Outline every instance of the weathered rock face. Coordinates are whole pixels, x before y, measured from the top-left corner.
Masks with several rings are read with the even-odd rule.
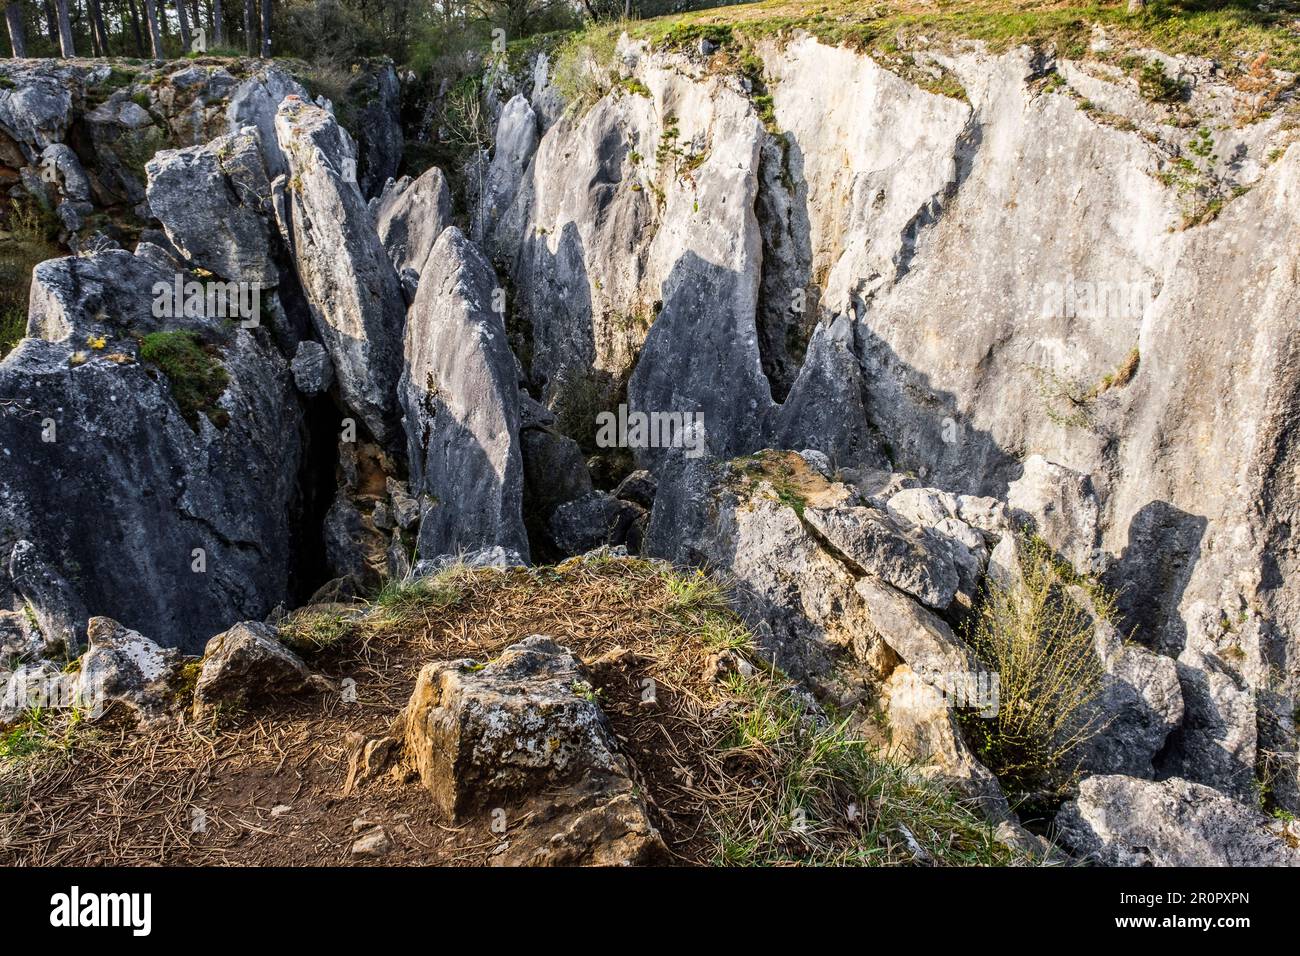
[[[388,182],[379,196],[371,202],[375,224],[382,244],[408,293],[408,299],[413,300],[420,273],[436,240],[451,222],[452,214],[450,195],[445,177],[439,169],[431,167],[413,181],[408,177]]]
[[[276,210],[294,267],[307,298],[316,332],[333,360],[341,397],[379,442],[396,438],[396,384],[401,371],[401,346],[406,308],[398,278],[381,244],[356,183],[344,177],[356,157],[350,137],[325,110],[291,98],[280,105],[275,122],[277,140],[288,165],[288,179]]]
[[[149,184],[147,194],[153,214],[162,221],[169,240],[193,267],[202,268],[223,279],[255,283],[268,292],[278,284],[279,274],[271,255],[271,236],[265,215],[270,212],[270,185],[260,152],[258,134],[250,127],[200,146],[173,151],[161,151],[148,162]]]
[[[286,598],[291,561],[289,526],[300,452],[299,417],[287,366],[262,329],[247,330],[218,319],[155,317],[155,283],[172,289],[178,270],[166,267],[142,245],[137,256],[117,250],[44,262],[34,272],[29,337],[0,364],[0,394],[15,398],[0,408],[0,454],[25,466],[7,472],[0,490],[0,553],[10,554],[19,540],[30,541],[41,561],[60,572],[85,613],[109,616],[167,646],[195,649],[232,620],[261,617]],[[136,336],[164,330],[193,331],[228,378],[224,390],[205,408],[183,414],[174,396],[175,386],[158,367],[142,362]]]
[[[996,55],[971,45],[947,54],[940,44],[912,51],[922,73],[964,88],[964,99],[939,95],[857,53],[804,37],[759,47],[782,148],[746,121],[755,115],[740,88],[688,57],[623,45],[623,72],[645,85],[650,97],[615,90],[589,110],[548,123],[495,242],[509,246],[521,313],[534,329],[534,373],[557,403],[566,368],[592,369],[611,391],[640,352],[629,395],[640,409],[697,407],[695,382],[709,377],[716,402],[704,408],[709,449],[724,458],[768,444],[824,451],[842,468],[892,464],[956,495],[1007,498],[1078,570],[1102,570],[1137,641],[1179,661],[1185,714],[1162,759],[1167,770],[1239,794],[1265,752],[1279,802],[1300,809],[1294,713],[1300,692],[1293,628],[1300,606],[1288,536],[1300,505],[1289,480],[1299,455],[1289,429],[1297,366],[1289,332],[1300,290],[1289,256],[1299,234],[1300,148],[1288,140],[1279,114],[1258,116],[1245,95],[1200,68],[1179,126],[1116,68],[1016,50]],[[655,317],[651,333],[617,321],[646,305]],[[1179,187],[1178,157],[1193,157],[1195,188]],[[1210,130],[1211,150],[1190,148],[1199,128]],[[641,460],[658,470],[665,456],[652,449]],[[729,183],[726,210],[711,185]],[[784,403],[772,407],[764,377]]]
[[[173,649],[164,649],[148,639],[108,618],[96,617],[90,619],[87,630],[89,647],[82,659],[76,686],[76,704],[93,720],[125,712],[131,720],[142,726],[158,724],[174,717],[179,705],[178,693],[184,659],[181,653]]]
[[[265,623],[251,621],[238,624],[213,638],[206,646],[201,670],[194,690],[193,713],[196,720],[208,720],[234,708],[243,708],[269,702],[276,702],[305,692],[328,688],[328,682],[312,674],[303,661],[277,639],[276,629]]]
[[[1023,473],[1008,486],[1006,505],[1012,517],[1026,523],[1059,554],[1077,568],[1090,568],[1094,564],[1096,543],[1098,535],[1099,509],[1088,478],[1047,460],[1040,455],[1032,455],[1025,461]]]
[[[947,624],[902,587],[951,603],[957,582],[949,551],[940,537],[876,506],[858,490],[828,479],[798,453],[768,451],[723,465],[706,459],[670,461],[663,469],[645,546],[649,555],[710,568],[733,584],[732,601],[775,663],[842,707],[868,703],[872,693],[887,715],[892,744],[971,795],[991,819],[1008,819],[1011,814],[995,778],[971,753],[958,729],[953,709],[958,693],[975,699],[981,669],[972,652]],[[846,533],[868,526],[880,532],[880,539],[869,545]],[[947,585],[940,596],[932,588],[934,567],[946,568]]]
[[[401,87],[396,71],[391,61],[383,60],[365,64],[348,88],[347,97],[355,106],[355,124],[358,141],[358,184],[364,197],[376,195],[390,178],[396,175],[404,153],[404,141],[400,119]]]
[[[517,93],[502,108],[497,125],[492,159],[484,171],[482,187],[478,189],[477,203],[474,212],[474,238],[480,241],[494,235],[501,219],[509,212],[525,174],[526,167],[537,147],[539,136],[537,117],[527,98]]]
[[[579,693],[588,683],[580,661],[548,637],[535,636],[511,647],[484,667],[467,660],[427,665],[421,672],[404,715],[405,747],[439,810],[455,821],[496,807],[506,814],[525,811],[530,797],[550,801],[561,790],[556,806],[543,810],[539,824],[550,837],[527,836],[505,862],[548,865],[581,863],[599,865],[652,863],[663,853],[663,843],[632,783],[625,758],[617,751],[605,718],[591,694]]]
[[[647,60],[638,74],[651,96],[613,92],[583,116],[565,115],[543,135],[515,193],[513,208],[484,229],[486,242],[500,258],[511,261],[520,318],[533,329],[532,372],[548,402],[563,405],[593,390],[603,402],[615,404],[635,360],[636,370],[627,392],[629,407],[648,412],[702,413],[711,444],[723,456],[755,450],[772,403],[762,369],[755,325],[761,246],[754,209],[761,142],[766,134],[737,83],[718,76],[692,77],[672,64]],[[493,182],[496,195],[509,194],[510,169],[519,168],[534,122],[524,103],[512,100],[502,111],[501,126],[511,147]],[[648,463],[658,462],[662,450],[648,447],[636,453]]]
[[[1113,623],[1094,617],[1094,641],[1105,673],[1101,692],[1095,704],[1096,724],[1106,729],[1085,744],[1080,761],[1082,771],[1097,774],[1118,774],[1149,778],[1158,773],[1154,763],[1172,733],[1181,726],[1185,710],[1177,665],[1173,659],[1153,652],[1138,644],[1122,641]],[[1080,587],[1070,588],[1070,598],[1083,608],[1091,608],[1090,598]]]
[[[1078,799],[1066,805],[1056,820],[1063,840],[1077,851],[1092,856],[1104,865],[1137,866],[1300,866],[1300,855],[1295,836],[1283,833],[1283,824],[1210,788],[1178,778],[1171,778],[1158,783],[1121,776],[1088,777],[1081,784]]]
[[[25,60],[0,64],[0,187],[9,188],[24,165],[34,174],[55,149],[57,175],[51,185],[64,201],[57,208],[68,237],[98,225],[88,213],[109,208],[114,220],[149,220],[145,197],[145,161],[158,150],[200,145],[226,132],[236,133],[246,124],[260,128],[265,164],[277,174],[284,171],[271,124],[276,107],[285,94],[307,95],[302,87],[277,68],[257,61],[189,61],[141,64],[118,60]],[[45,192],[39,175],[22,174],[22,186],[31,195]]]
[[[507,342],[501,315],[492,308],[497,279],[483,255],[455,226],[445,230],[431,251],[407,325],[401,395],[413,494],[423,500],[418,553],[424,558],[500,545],[527,556],[529,547],[522,519],[523,469],[519,445],[519,395],[517,365]]]
[[[930,607],[944,609],[951,604],[958,585],[958,574],[949,555],[935,540],[926,541],[926,533],[915,525],[909,526],[877,508],[839,504],[833,508],[805,507],[803,519],[832,549],[864,573],[871,574],[912,595]]]
[[[61,653],[71,656],[76,654],[83,644],[88,615],[77,591],[58,570],[43,559],[37,546],[30,541],[20,540],[14,545],[8,565],[9,576],[16,596],[30,613],[41,640],[43,652],[49,656]]]
[[[258,140],[266,170],[272,179],[287,172],[288,167],[276,136],[275,119],[278,108],[287,96],[294,96],[310,101],[309,93],[300,83],[274,66],[267,66],[257,70],[243,81],[232,91],[227,112],[227,125],[229,133],[236,133],[246,126],[255,126],[258,132]]]

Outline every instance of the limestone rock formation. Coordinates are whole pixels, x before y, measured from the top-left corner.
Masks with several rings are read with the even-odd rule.
[[[1136,866],[1300,866],[1300,850],[1282,833],[1282,824],[1203,785],[1176,778],[1153,782],[1121,776],[1095,776],[1083,780],[1077,800],[1066,805],[1056,821],[1064,840],[1076,850],[1090,855],[1105,865]]]
[[[29,337],[0,364],[0,446],[8,460],[25,462],[0,487],[0,553],[10,554],[19,540],[31,542],[39,559],[66,579],[81,621],[91,614],[109,616],[167,646],[196,650],[233,620],[260,617],[286,598],[291,560],[289,527],[300,453],[300,423],[287,365],[262,330],[227,326],[226,320],[182,315],[157,317],[157,288],[172,290],[181,272],[160,265],[142,244],[136,255],[119,250],[47,261],[34,270]],[[185,391],[191,385],[151,360],[136,336],[165,335],[159,347],[186,348],[202,355],[215,388],[198,400]],[[21,578],[0,588],[24,590]]]
[[[423,501],[418,555],[427,558],[498,545],[527,556],[529,548],[522,517],[523,471],[519,441],[519,399],[517,365],[506,339],[502,316],[492,308],[497,279],[482,253],[454,226],[442,233],[430,254],[408,321],[400,392],[411,477],[411,492]]]
[[[373,437],[382,442],[395,440],[397,419],[396,386],[401,370],[401,347],[405,316],[405,302],[398,278],[376,234],[365,203],[354,179],[355,148],[348,133],[324,110],[290,97],[280,105],[275,122],[277,141],[286,158],[289,174],[279,206],[280,228],[289,247],[296,274],[307,297],[315,330],[332,357],[342,400],[357,414]]]
[[[382,244],[407,291],[409,300],[413,300],[419,276],[437,239],[452,220],[451,201],[445,175],[436,167],[431,167],[413,181],[408,177],[386,183],[380,195],[371,201],[375,224]],[[408,285],[408,276],[411,272],[413,281]]]

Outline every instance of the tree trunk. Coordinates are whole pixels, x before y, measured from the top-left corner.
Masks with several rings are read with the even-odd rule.
[[[222,0],[214,0],[213,7],[214,43],[218,46],[224,45],[225,41],[224,16]]]
[[[68,58],[76,56],[70,17],[68,0],[56,0],[56,5],[58,16],[60,51],[63,57]]]
[[[244,17],[245,47],[249,56],[258,56],[257,31],[258,19],[255,13],[256,0],[244,0]]]
[[[5,15],[12,48],[12,54],[14,58],[25,58],[27,54],[25,44],[23,12],[20,0],[10,0],[5,9]]]
[[[98,39],[98,44],[101,50],[101,56],[111,56],[111,51],[109,45],[108,35],[102,9],[102,0],[88,0],[91,18],[92,32]]]
[[[140,22],[136,0],[127,0],[134,43],[134,47],[137,57],[145,57],[145,51],[143,42]]]
[[[261,58],[269,58],[271,54],[272,5],[270,0],[261,0]]]
[[[51,44],[57,46],[59,42],[59,33],[56,13],[53,0],[44,0],[44,8],[47,25],[47,33]]]
[[[164,58],[164,51],[156,4],[156,0],[143,0],[146,18],[148,25],[153,57],[159,59]]]
[[[181,40],[182,52],[189,52],[191,48],[191,38],[187,13],[184,0],[175,0],[174,6],[178,14],[179,31]]]
[[[1147,4],[1146,0],[1128,0],[1127,11],[1129,15],[1137,14],[1145,11]]]

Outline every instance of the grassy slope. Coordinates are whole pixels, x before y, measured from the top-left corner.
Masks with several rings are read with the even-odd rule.
[[[910,2],[863,3],[852,0],[765,0],[760,3],[707,10],[618,25],[598,25],[585,31],[591,39],[622,32],[663,45],[679,45],[699,35],[738,34],[751,38],[771,37],[802,29],[828,42],[866,49],[890,49],[913,37],[981,40],[998,49],[1023,43],[1040,47],[1051,46],[1064,55],[1084,56],[1094,25],[1102,25],[1112,39],[1126,46],[1147,46],[1172,54],[1189,54],[1215,58],[1226,64],[1252,61],[1259,53],[1268,53],[1270,67],[1300,72],[1300,6],[1275,4],[1271,12],[1261,12],[1254,3],[1199,0],[1154,0],[1146,13],[1130,17],[1125,3],[1017,2],[1010,0],[941,0],[930,4]]]

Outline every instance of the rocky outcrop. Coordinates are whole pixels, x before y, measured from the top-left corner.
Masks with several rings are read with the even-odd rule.
[[[274,65],[266,65],[258,68],[232,91],[229,101],[226,119],[228,133],[239,133],[246,125],[257,128],[259,146],[268,175],[273,179],[288,172],[288,166],[276,136],[275,119],[278,108],[286,97],[294,96],[309,102],[311,98],[304,86]]]
[[[437,239],[452,220],[451,200],[445,177],[439,169],[431,167],[413,181],[408,177],[386,183],[380,195],[370,203],[380,241],[401,279],[409,302],[414,300],[420,274]]]
[[[175,719],[181,701],[182,670],[185,664],[184,655],[173,649],[163,649],[152,641],[108,618],[94,617],[88,623],[88,650],[82,658],[76,681],[75,698],[78,707],[93,721],[123,713],[143,728]]]
[[[496,808],[508,823],[512,814],[527,814],[537,798],[538,819],[531,820],[523,839],[512,840],[502,862],[535,865],[620,865],[653,863],[664,854],[664,846],[630,777],[627,762],[617,748],[579,660],[549,637],[533,636],[509,648],[485,667],[469,660],[427,665],[421,672],[403,717],[406,749],[439,812],[456,822]]]
[[[1295,246],[1300,155],[1278,112],[1262,111],[1202,60],[1162,60],[1197,75],[1176,124],[1115,64],[1076,61],[1023,47],[998,54],[978,45],[919,44],[897,59],[877,59],[802,36],[757,44],[775,138],[753,125],[752,78],[727,77],[713,51],[670,52],[622,41],[617,68],[625,79],[591,108],[543,125],[544,132],[495,243],[509,247],[520,315],[533,327],[534,375],[557,405],[576,374],[617,397],[623,372],[636,361],[629,404],[646,411],[704,410],[709,450],[723,459],[767,445],[823,450],[838,467],[907,470],[955,495],[1000,498],[1080,572],[1099,571],[1119,598],[1123,634],[1179,663],[1185,714],[1161,759],[1167,770],[1242,794],[1264,752],[1282,803],[1300,810],[1293,712],[1300,694],[1290,622],[1299,606],[1285,540],[1298,508],[1286,482],[1297,453],[1287,437],[1296,364],[1287,331],[1300,288],[1280,251]],[[711,199],[710,184],[726,181],[738,202]],[[650,448],[638,460],[660,470],[667,456]],[[706,408],[692,382],[708,379],[714,397]]]
[[[539,139],[538,121],[529,100],[521,94],[516,94],[502,108],[497,122],[492,159],[485,167],[475,206],[473,235],[476,240],[482,241],[496,234],[501,220],[508,212],[522,183],[527,166],[537,147]]]
[[[978,761],[964,740],[956,720],[956,707],[997,711],[995,682],[964,642],[925,603],[947,608],[958,582],[949,547],[942,536],[885,509],[883,501],[826,476],[824,455],[766,451],[728,463],[680,459],[665,466],[651,516],[646,551],[653,556],[709,568],[731,584],[732,602],[773,661],[842,709],[874,704],[885,717],[887,743],[918,761],[924,772],[941,777],[971,797],[991,820],[1009,820],[1013,817],[994,775]]]
[[[1208,787],[1175,777],[1157,783],[1121,776],[1095,776],[1082,781],[1078,798],[1065,806],[1056,821],[1063,840],[1078,852],[1086,854],[1108,866],[1300,866],[1300,850],[1296,836],[1285,831],[1283,824]]]
[[[281,702],[298,694],[329,689],[328,682],[312,673],[301,659],[277,639],[276,629],[268,624],[250,621],[238,624],[213,638],[206,646],[193,697],[193,715],[197,721],[206,721],[230,715],[254,706]]]
[[[347,99],[351,105],[358,144],[357,157],[358,162],[357,183],[363,195],[367,198],[378,194],[388,180],[395,176],[403,158],[404,140],[400,116],[401,106],[401,84],[392,62],[386,58],[361,64],[347,91]]]
[[[517,364],[506,340],[502,316],[492,308],[498,281],[483,254],[454,226],[444,231],[431,252],[407,326],[401,391],[412,491],[423,502],[418,554],[424,559],[497,545],[528,555],[528,543],[522,519],[523,471],[519,443],[520,414]]]
[[[352,140],[327,111],[290,97],[278,108],[275,124],[277,140],[286,158],[288,173],[277,206],[281,229],[310,308],[314,328],[333,361],[341,398],[359,417],[374,438],[382,442],[395,440],[397,419],[396,388],[401,369],[401,347],[406,305],[397,275],[380,242],[357,184],[344,176],[356,159]]]
[[[261,157],[258,134],[250,127],[201,146],[157,153],[148,163],[149,183],[147,194],[152,213],[162,221],[167,237],[191,267],[204,269],[223,279],[254,283],[268,292],[278,284],[279,274],[271,254],[271,233],[265,216],[270,212],[270,183]]]
[[[288,367],[264,332],[198,316],[155,314],[156,285],[171,291],[182,272],[142,244],[135,256],[119,250],[43,262],[34,272],[29,337],[0,364],[0,450],[25,466],[8,474],[0,491],[0,553],[11,553],[18,540],[30,541],[45,564],[58,570],[87,614],[107,615],[167,646],[196,649],[233,620],[261,617],[288,595],[290,527],[300,451],[299,418]],[[196,401],[180,371],[151,363],[137,337],[168,331],[199,353],[223,388]]]

